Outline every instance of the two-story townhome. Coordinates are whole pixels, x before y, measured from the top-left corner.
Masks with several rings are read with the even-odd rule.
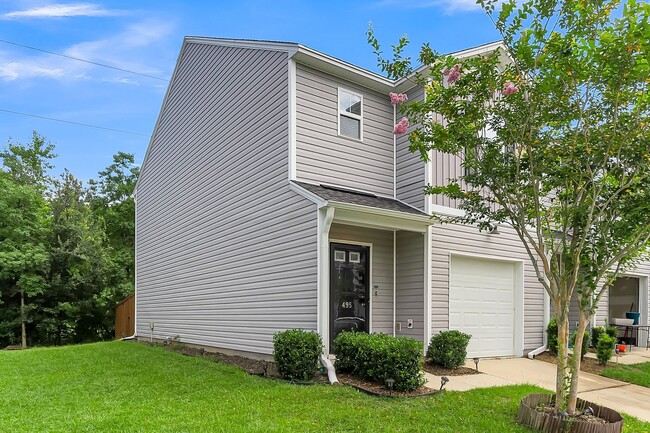
[[[139,337],[159,339],[179,336],[183,342],[255,357],[268,357],[272,352],[272,334],[292,327],[319,331],[329,354],[332,339],[344,328],[412,337],[426,343],[440,330],[459,329],[472,335],[468,356],[520,356],[543,345],[550,304],[514,231],[505,225],[488,234],[470,226],[436,224],[429,215],[458,213],[455,202],[422,194],[425,184],[440,184],[460,172],[460,162],[449,154],[433,153],[427,165],[408,151],[407,137],[392,134],[399,115],[391,104],[388,92],[407,92],[410,101],[425,97],[422,89],[407,81],[396,82],[299,44],[244,40],[186,37],[145,157],[136,193],[136,332]],[[647,324],[649,264],[615,285],[599,311],[598,324],[633,302]],[[456,54],[469,56],[496,49],[498,42]]]

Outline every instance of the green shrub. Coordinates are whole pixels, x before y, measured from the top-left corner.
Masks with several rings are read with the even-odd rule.
[[[457,368],[463,365],[467,356],[467,346],[471,338],[471,336],[456,330],[444,331],[437,334],[432,337],[427,351],[427,355],[433,363],[440,365],[446,368],[452,369]]]
[[[547,328],[547,342],[548,352],[553,355],[557,355],[558,351],[558,327],[557,322],[555,318],[554,318],[549,321]]]
[[[598,342],[600,338],[605,332],[605,328],[601,326],[597,326],[592,328],[591,333],[591,344],[593,348],[597,347]]]
[[[601,365],[605,366],[612,356],[612,353],[615,347],[616,340],[606,333],[602,335],[598,341],[596,348],[596,352],[598,360]]]
[[[425,381],[422,373],[423,355],[423,344],[414,339],[405,337],[394,337],[383,334],[369,334],[358,332],[345,331],[338,334],[333,343],[333,350],[337,357],[336,366],[337,371],[346,372],[365,380],[371,380],[385,385],[387,379],[394,379],[393,389],[401,391],[408,391],[416,389],[423,385]]]
[[[618,336],[618,328],[615,326],[608,326],[606,329],[606,331],[607,335],[611,337],[616,343]]]
[[[588,350],[589,346],[589,332],[585,330],[582,345],[581,360],[583,360]],[[577,332],[577,330],[571,334],[570,338],[570,342],[575,348],[575,343]]]
[[[273,356],[280,374],[285,379],[295,381],[304,381],[312,379],[318,370],[318,363],[319,357],[322,352],[322,341],[320,335],[314,332],[306,331],[299,329],[293,329],[277,333],[273,336],[273,343],[274,349]]]

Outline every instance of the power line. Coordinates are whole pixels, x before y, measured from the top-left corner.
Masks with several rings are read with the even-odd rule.
[[[108,68],[119,71],[137,75],[152,79],[168,82],[170,80],[162,78],[138,72],[121,68],[88,60],[76,57],[54,52],[34,47],[0,39],[0,42],[11,45],[20,47],[61,57],[90,64],[97,66]]]
[[[139,136],[148,137],[148,135],[140,133],[105,127],[83,123],[65,120],[59,119],[38,115],[32,114],[13,111],[0,108],[0,112],[10,113],[11,114],[24,116],[36,118],[70,124],[80,126],[98,129],[127,134],[135,135]]]

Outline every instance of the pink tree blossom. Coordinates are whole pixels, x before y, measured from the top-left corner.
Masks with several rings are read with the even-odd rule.
[[[516,93],[520,90],[515,86],[515,84],[510,81],[506,81],[504,84],[504,88],[502,92],[503,95],[509,95],[511,94]]]
[[[390,96],[391,104],[395,106],[405,102],[409,99],[408,98],[406,94],[390,92],[389,95]]]
[[[395,135],[400,135],[406,133],[408,129],[409,125],[408,119],[404,116],[395,126],[393,131]]]
[[[446,67],[442,70],[443,74],[447,79],[447,84],[452,85],[455,83],[460,79],[461,75],[460,68],[460,64],[456,64],[450,69]]]

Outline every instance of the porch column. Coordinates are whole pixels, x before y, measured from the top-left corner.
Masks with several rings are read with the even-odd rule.
[[[424,259],[424,320],[425,324],[424,329],[424,345],[425,353],[432,335],[432,289],[432,258],[431,254],[432,246],[432,226],[428,226],[424,234],[424,249],[423,253]]]
[[[324,346],[324,353],[328,355],[330,351],[329,344],[329,326],[328,322],[329,318],[329,233],[334,216],[335,208],[318,208],[317,259],[317,331],[323,340]]]

